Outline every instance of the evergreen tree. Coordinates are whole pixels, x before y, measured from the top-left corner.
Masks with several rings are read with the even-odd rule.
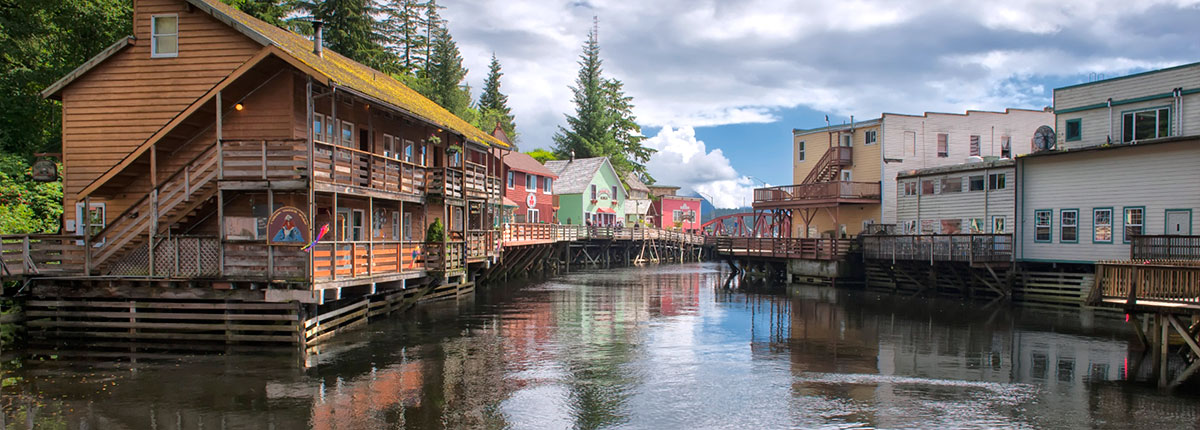
[[[634,173],[648,182],[654,180],[648,176],[644,165],[654,151],[641,145],[644,138],[633,114],[632,98],[624,94],[622,81],[604,78],[602,72],[602,61],[599,56],[598,31],[594,25],[585,45],[575,86],[571,88],[574,93],[575,116],[567,115],[568,128],[561,127],[554,137],[556,157],[567,158],[573,153],[579,158],[607,156],[620,174]]]
[[[500,64],[494,53],[489,68],[489,74],[485,81],[478,103],[479,116],[480,120],[477,126],[484,131],[493,130],[497,122],[514,143],[517,139],[514,118],[510,109],[507,105],[508,97],[500,91],[502,73]]]
[[[372,0],[308,0],[299,3],[299,7],[310,12],[313,18],[324,22],[323,39],[325,46],[353,60],[382,71],[391,72],[396,69],[395,60],[383,45],[385,41],[383,36],[385,32],[382,24],[373,17],[377,12]]]
[[[429,42],[423,30],[423,21],[422,12],[426,10],[427,5],[416,0],[387,0],[382,9],[384,17],[383,23],[387,50],[396,58],[398,73],[405,75],[414,75],[418,68],[424,64],[424,56]]]
[[[427,71],[430,69],[437,35],[444,27],[444,22],[441,17],[439,11],[442,7],[437,4],[435,0],[430,0],[424,4],[425,8],[424,18],[419,21],[419,27],[424,33],[425,47],[424,58],[425,61],[423,69]]]
[[[294,11],[296,6],[295,0],[222,0],[226,3],[254,17],[263,21],[282,28],[289,28],[289,24],[287,20],[288,15]]]
[[[466,115],[471,103],[469,88],[462,85],[468,71],[462,64],[462,59],[459,49],[446,28],[441,26],[436,32],[432,43],[433,47],[429,64],[425,72],[429,82],[426,96],[454,114],[469,120]]]

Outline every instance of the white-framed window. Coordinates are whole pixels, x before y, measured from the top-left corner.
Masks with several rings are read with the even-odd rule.
[[[1113,210],[1110,208],[1097,208],[1093,210],[1093,242],[1098,243],[1112,243],[1112,220]]]
[[[905,196],[913,196],[917,195],[918,185],[916,181],[910,181],[904,183],[903,192]]]
[[[415,162],[414,157],[414,142],[410,140],[403,140],[403,153],[404,161],[411,163]]]
[[[358,209],[354,209],[352,212],[352,216],[350,228],[351,234],[350,240],[355,241],[360,241],[364,240],[365,218],[365,211]]]
[[[106,203],[100,202],[90,203],[86,216],[84,213],[84,202],[76,202],[76,222],[74,230],[76,234],[83,236],[85,232],[84,228],[85,224],[89,229],[89,235],[94,236],[103,230],[106,225]]]
[[[547,194],[551,194],[552,192],[552,178],[548,177],[544,177],[543,180],[543,193]]]
[[[340,145],[347,147],[355,147],[354,130],[354,123],[342,121],[340,123],[341,134],[341,138]]]
[[[1003,216],[992,216],[992,233],[997,234],[1002,234],[1006,233],[1006,218]]]
[[[398,240],[401,236],[401,228],[400,230],[401,223],[401,215],[399,211],[392,211],[392,233],[391,240]]]
[[[845,133],[847,134],[841,134],[841,146],[846,147],[851,147],[852,145],[852,134],[851,134]]]
[[[1072,209],[1065,209],[1060,211],[1060,242],[1071,243],[1078,242],[1078,210]]]
[[[514,189],[515,187],[515,172],[511,170],[509,170],[507,174],[507,188],[510,189]]]
[[[611,187],[611,198],[614,202],[618,200],[618,194],[617,185],[616,187],[615,185]]]
[[[934,180],[928,179],[930,180],[921,180],[921,191],[920,191],[922,195],[934,195],[936,192],[935,188],[935,184],[936,184]]]
[[[454,206],[452,212],[452,231],[463,231],[463,227],[464,223],[463,218],[463,208],[458,206]]]
[[[1131,242],[1133,236],[1144,235],[1144,215],[1145,209],[1142,207],[1127,207],[1123,209],[1123,225],[1124,231],[1123,242],[1127,243]]]
[[[971,135],[969,139],[969,156],[981,156],[981,137],[978,135]]]
[[[919,232],[917,228],[917,220],[909,220],[904,222],[903,229],[903,234],[918,234]]]
[[[1171,136],[1170,115],[1170,108],[1162,107],[1122,113],[1122,124],[1123,142]]]
[[[877,130],[869,130],[864,133],[865,145],[871,145],[877,143]]]
[[[677,209],[672,212],[672,221],[674,222],[678,222],[682,220],[683,216],[683,211]]]
[[[178,15],[174,14],[167,15],[151,15],[151,58],[159,58],[174,57],[178,56],[179,49],[178,42]]]
[[[841,180],[847,182],[853,181],[852,180],[852,172],[848,170],[842,170],[841,173]]]
[[[1006,174],[1002,173],[998,173],[994,174],[989,174],[988,189],[991,190],[998,190],[1006,188]]]
[[[595,201],[596,200],[598,199],[597,192],[597,187],[594,183],[590,188],[590,194],[591,200]]]
[[[395,147],[396,145],[394,137],[388,134],[384,134],[383,136],[384,156],[391,158],[398,158],[398,154]]]
[[[969,182],[968,187],[969,191],[980,191],[984,190],[985,186],[985,177],[982,175],[977,175],[975,176],[971,176],[968,178]]]
[[[533,192],[537,190],[537,176],[532,174],[526,173],[526,179],[525,190],[528,192]]]
[[[1035,224],[1035,242],[1050,242],[1052,239],[1052,210],[1037,210],[1034,212]]]
[[[527,209],[526,222],[532,223],[536,223],[540,222],[540,211],[537,209],[531,209]]]
[[[416,144],[418,151],[418,164],[422,166],[428,166],[428,160],[426,156],[426,145],[423,143],[418,143]]]
[[[797,156],[797,161],[801,162],[805,161],[805,151],[806,141],[801,141],[797,143],[797,150],[796,148]]]
[[[1001,136],[1001,158],[1012,158],[1011,145],[1011,136]]]
[[[938,133],[937,136],[937,156],[941,158],[945,158],[949,156],[948,141],[948,134],[944,133]]]
[[[968,218],[968,233],[973,234],[978,234],[985,233],[986,227],[984,218]]]
[[[313,131],[312,129],[313,138],[318,141],[325,141],[324,132],[325,126],[327,123],[324,115],[319,113],[314,113],[313,118]]]
[[[409,241],[413,240],[413,236],[412,234],[413,230],[412,225],[412,213],[407,212],[402,215],[403,222],[402,231],[404,240]]]
[[[944,177],[941,181],[941,194],[953,193],[957,193],[962,192],[962,177]]]

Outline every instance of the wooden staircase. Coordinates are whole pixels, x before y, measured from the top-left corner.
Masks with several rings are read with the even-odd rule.
[[[835,146],[826,151],[826,152],[802,183],[806,184],[830,182],[840,180],[839,176],[841,171],[846,167],[852,165],[852,147]]]
[[[136,203],[132,205],[89,241],[92,256],[90,265],[91,273],[102,273],[122,256],[147,243],[149,237],[164,233],[174,225],[187,219],[203,207],[204,203],[214,198],[218,190],[218,160],[217,147],[215,141]]]

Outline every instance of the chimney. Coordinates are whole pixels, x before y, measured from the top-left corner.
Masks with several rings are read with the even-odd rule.
[[[322,52],[323,48],[323,21],[319,20],[312,21],[314,32],[314,40],[313,53],[319,57],[323,56]]]
[[[573,162],[575,158],[575,152],[576,151],[572,150],[570,152],[570,159],[569,161]]]

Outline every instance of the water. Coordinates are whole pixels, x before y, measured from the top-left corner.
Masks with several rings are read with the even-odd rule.
[[[315,354],[303,355],[288,350],[242,351],[220,355],[78,358],[79,351],[4,363],[18,379],[4,391],[7,424],[23,429],[29,405],[39,428],[185,429],[564,428],[1135,428],[1162,429],[1196,427],[1200,422],[1200,403],[1191,392],[1163,393],[1144,381],[1151,365],[1137,365],[1142,354],[1128,351],[1133,336],[1117,316],[1076,311],[1036,311],[1002,304],[970,304],[812,287],[794,287],[786,293],[763,294],[727,289],[720,266],[712,263],[579,272],[547,282],[492,288],[471,301],[428,304],[323,344]]]

